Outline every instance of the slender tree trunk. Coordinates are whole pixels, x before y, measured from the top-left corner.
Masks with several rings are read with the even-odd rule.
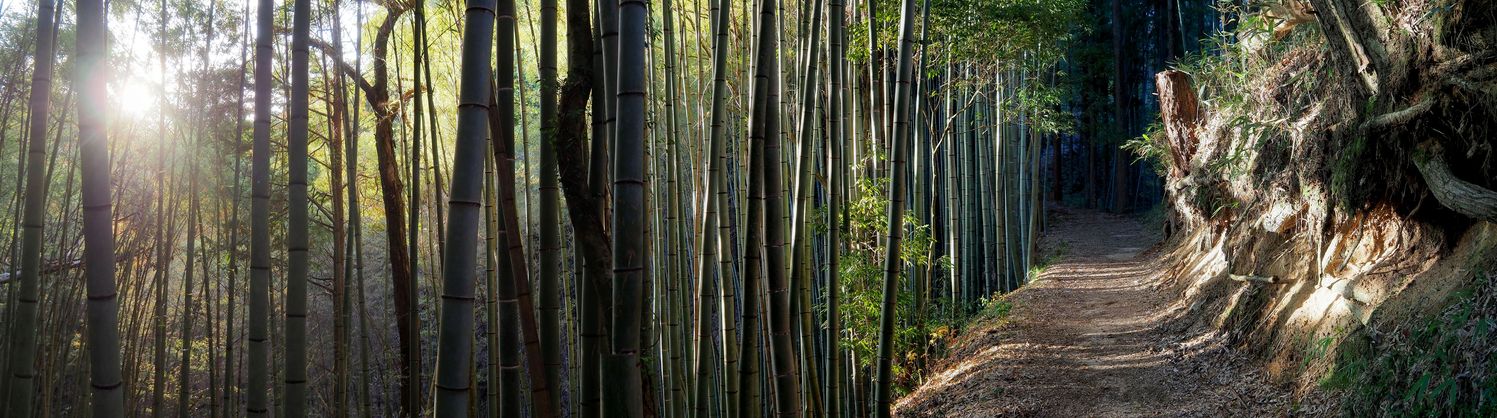
[[[715,272],[718,285],[724,287],[731,286],[728,280],[728,271],[712,268],[719,262],[713,258],[725,237],[717,230],[721,200],[717,196],[725,187],[723,159],[727,115],[726,100],[728,93],[726,85],[728,44],[727,34],[731,9],[729,0],[722,0],[712,4],[711,10],[713,21],[713,102],[711,111],[710,142],[706,158],[708,179],[705,180],[702,196],[704,211],[701,239],[698,249],[701,256],[697,277],[698,281],[696,327],[697,357],[694,372],[697,384],[694,390],[694,415],[707,416],[720,412],[709,405],[717,390],[714,371],[717,367],[715,345],[711,342],[714,308],[712,301],[716,296],[710,285]],[[724,313],[731,305],[718,304],[715,308]],[[730,258],[733,254],[721,254],[722,259]],[[715,318],[721,320],[725,315]]]
[[[763,154],[762,139],[763,122],[756,122],[750,142],[749,173],[749,200],[747,231],[744,260],[744,273],[742,283],[741,339],[742,345],[737,361],[739,369],[738,395],[736,407],[742,417],[761,417],[762,406],[759,402],[761,387],[759,379],[760,359],[760,299],[759,282],[762,271],[763,237]],[[762,115],[775,103],[761,99],[766,96],[756,91],[752,102],[755,109],[756,120],[762,120]]]
[[[600,116],[596,109],[601,108],[602,123],[596,133],[590,151],[589,188],[591,197],[598,205],[599,216],[611,233],[603,237],[610,243],[610,254],[622,256],[613,252],[616,248],[612,246],[612,211],[617,209],[609,206],[613,170],[611,166],[616,162],[615,150],[618,132],[617,121],[619,99],[620,58],[619,31],[619,2],[614,0],[595,0],[601,60],[593,65],[600,71],[596,78],[601,81],[594,96],[594,119]],[[616,356],[613,345],[615,332],[614,316],[617,311],[615,297],[617,280],[614,276],[612,257],[604,261],[588,256],[585,267],[589,274],[597,275],[592,293],[599,297],[588,305],[597,307],[595,333],[601,347],[597,348],[600,389],[605,387],[597,404],[604,415],[622,412],[633,403],[634,393],[611,389],[610,384],[639,385],[627,369],[635,366],[626,358]]]
[[[1113,74],[1114,95],[1113,100],[1114,120],[1112,125],[1115,137],[1122,137],[1128,134],[1124,104],[1128,89],[1124,77],[1124,27],[1121,0],[1112,0],[1112,29],[1114,53]],[[1128,165],[1120,140],[1113,150],[1112,161],[1112,212],[1121,213],[1128,210],[1128,200],[1131,195],[1128,190]]]
[[[168,138],[165,121],[167,113],[166,94],[162,93],[157,99],[159,112],[156,122],[156,130],[159,137],[157,161],[157,192],[155,238],[156,264],[154,268],[155,302],[154,306],[155,320],[154,338],[155,342],[153,387],[152,398],[152,416],[158,418],[164,416],[166,387],[165,383],[167,370],[166,359],[167,352],[166,341],[168,288],[167,277],[170,269],[171,257],[169,238],[163,235],[163,231],[168,224],[166,198],[169,193],[166,183],[169,176],[166,163]],[[165,50],[167,17],[167,4],[163,0],[160,4],[158,37],[160,37],[162,49],[157,53],[158,65],[162,68],[166,68]],[[160,73],[160,85],[166,86],[165,72]]]
[[[602,417],[602,359],[605,313],[602,307],[607,305],[611,271],[602,267],[611,255],[604,217],[602,195],[608,133],[605,104],[612,101],[603,99],[602,48],[594,49],[594,14],[588,13],[590,0],[569,0],[567,4],[568,56],[568,78],[557,97],[555,50],[542,54],[542,83],[543,115],[552,115],[543,119],[543,147],[551,144],[550,153],[543,153],[542,205],[557,201],[556,191],[567,193],[568,211],[577,241],[578,256],[585,264],[577,291],[579,303],[579,408],[583,417]],[[547,23],[556,21],[555,3],[543,3],[542,49],[555,45],[555,27],[546,27]],[[592,136],[591,153],[583,142],[587,102],[590,96],[592,100]],[[544,218],[560,209],[548,211],[542,206],[543,228],[551,224]],[[558,114],[558,108],[568,110]]]
[[[352,271],[349,261],[351,253],[346,212],[357,202],[343,200],[347,181],[343,175],[345,158],[351,158],[343,144],[347,141],[356,141],[357,137],[352,135],[347,114],[347,93],[342,75],[328,67],[328,54],[324,51],[322,64],[325,86],[329,95],[328,105],[330,130],[327,149],[331,162],[330,182],[332,206],[332,259],[333,287],[331,292],[334,320],[333,388],[332,411],[338,417],[349,417],[349,349],[351,336],[349,318],[349,281]],[[333,59],[339,59],[343,47],[339,7],[340,1],[334,0],[332,11],[332,41],[338,54]]]
[[[243,145],[244,130],[243,121],[244,88],[247,78],[249,41],[249,6],[247,2],[243,10],[240,67],[238,72],[239,80],[237,92],[235,121],[234,170],[231,212],[230,218],[228,270],[229,279],[226,299],[225,332],[226,340],[232,343],[225,344],[224,405],[223,416],[234,417],[233,408],[240,403],[236,389],[239,384],[236,372],[237,358],[234,354],[235,341],[238,336],[233,325],[238,321],[236,297],[240,292],[238,285],[239,233],[241,226],[239,221],[242,167],[242,159],[239,155]]]
[[[357,210],[352,213],[354,252],[353,261],[357,275],[356,283],[360,325],[360,384],[359,395],[361,417],[368,418],[372,416],[372,409],[370,387],[370,345],[369,330],[370,326],[365,295],[365,285],[362,258],[363,254],[362,237],[362,227],[359,220],[359,214]]]
[[[984,286],[984,296],[1006,291],[1010,271],[1007,256],[1012,246],[1008,238],[1009,228],[1010,192],[1009,187],[1010,165],[1008,160],[1014,139],[1010,124],[1004,120],[1006,108],[1003,103],[1009,90],[1003,85],[1005,78],[1000,70],[994,74],[991,86],[993,100],[987,101],[974,115],[974,131],[972,137],[976,144],[972,175],[981,182],[978,186],[979,193],[975,195],[977,235],[973,241],[979,245],[978,271],[983,272]],[[996,245],[981,245],[990,242]]]
[[[648,8],[643,0],[621,0],[618,5],[618,47],[605,44],[605,61],[610,48],[617,48],[616,56],[618,69],[616,83],[617,117],[614,124],[613,182],[612,191],[615,201],[612,220],[614,297],[610,337],[612,358],[607,361],[604,378],[611,387],[604,395],[604,411],[611,416],[640,417],[644,416],[639,361],[641,343],[640,328],[645,307],[641,305],[644,293],[648,252],[646,245],[645,162],[644,135],[645,131],[646,69]],[[605,39],[610,24],[605,21]]]
[[[542,286],[542,305],[547,304],[549,290],[562,281],[560,252],[561,248],[560,193],[557,174],[558,148],[556,143],[558,118],[557,95],[558,84],[557,65],[557,25],[558,17],[557,0],[540,0],[541,15],[538,67],[540,78],[540,128],[542,136],[540,146],[539,183],[540,279]],[[587,371],[583,370],[583,385],[587,383]],[[595,396],[587,393],[585,387],[581,397]],[[504,39],[501,35],[500,47],[505,48]],[[583,310],[589,309],[584,301]],[[587,364],[587,360],[582,358],[581,363]],[[496,140],[502,136],[496,133]],[[569,111],[582,112],[578,109]]]
[[[110,152],[106,137],[108,103],[106,85],[108,75],[106,43],[107,33],[105,9],[102,0],[78,0],[75,5],[77,12],[76,26],[78,85],[80,107],[78,111],[82,181],[83,229],[85,245],[84,264],[87,287],[87,334],[92,412],[96,418],[124,416],[118,317],[118,303],[115,280],[114,223],[111,199]]]
[[[715,193],[722,185],[719,179],[722,168],[718,157],[723,151],[722,137],[726,115],[725,103],[726,89],[726,29],[720,21],[726,16],[720,1],[712,5],[714,56],[713,76],[714,80],[713,103],[710,115],[711,133],[705,159],[708,178],[702,181],[702,226],[697,249],[700,256],[696,269],[697,279],[694,341],[696,345],[696,354],[693,372],[695,379],[692,396],[692,413],[696,416],[705,416],[712,413],[720,413],[712,404],[717,394],[716,369],[718,354],[711,340],[716,323],[713,317],[715,306],[711,300],[716,296],[711,284],[715,278],[720,285],[724,285],[723,274],[714,268],[718,262],[716,250],[719,237],[716,230],[719,205]]]
[[[827,245],[826,319],[827,323],[825,407],[826,418],[841,418],[842,396],[841,378],[842,374],[840,296],[841,241],[843,232],[841,226],[844,175],[847,108],[845,104],[843,80],[845,76],[844,23],[846,12],[842,0],[830,0],[830,10],[828,67],[830,86],[828,141],[827,147],[829,160],[826,175],[829,180],[828,194]]]
[[[963,196],[963,226],[968,238],[963,245],[966,261],[963,267],[963,272],[969,290],[968,301],[974,301],[989,290],[984,285],[985,276],[991,273],[983,269],[983,263],[988,247],[981,244],[983,232],[980,205],[983,199],[978,188],[981,179],[976,160],[980,158],[981,142],[977,137],[978,127],[976,117],[978,106],[972,106],[962,111],[961,121],[962,135],[965,143],[961,152],[961,172],[965,189]],[[974,80],[972,65],[962,65],[963,79]],[[976,87],[963,88],[962,96],[977,96]],[[977,100],[973,97],[968,100]]]
[[[522,403],[520,393],[520,351],[519,310],[514,280],[505,280],[501,279],[497,288],[500,319],[499,327],[501,334],[498,339],[501,345],[499,349],[500,379],[501,394],[499,400],[500,416],[509,417],[521,417]],[[497,260],[501,276],[513,261],[508,253],[500,251]],[[498,231],[499,238],[505,240],[512,239],[510,232],[504,229],[504,224],[500,221]]]
[[[309,157],[307,152],[309,84],[308,59],[308,43],[311,13],[310,0],[295,0],[293,4],[293,28],[291,52],[291,80],[290,115],[288,130],[288,162],[290,178],[288,183],[289,207],[287,242],[287,289],[284,304],[285,313],[286,369],[285,375],[286,395],[285,415],[292,417],[306,416],[307,396],[306,334],[308,262],[308,191],[307,174]]]
[[[910,152],[913,163],[907,171],[914,177],[914,186],[910,194],[918,221],[930,227],[930,231],[935,231],[936,217],[932,213],[932,181],[934,169],[929,121],[924,115],[929,78],[926,74],[926,61],[930,22],[930,0],[925,0],[921,9],[921,32],[919,40],[919,59],[914,64],[911,83],[913,92],[909,100],[909,128],[912,142]],[[939,247],[939,237],[932,232],[930,245],[918,250],[927,260],[925,267],[911,267],[916,295],[916,310],[915,327],[918,335],[927,335],[926,328],[932,280],[935,273],[935,253]],[[922,341],[918,350],[920,354],[915,363],[916,369],[923,369],[925,365],[926,349],[929,345]]]
[[[886,123],[884,82],[880,76],[884,74],[883,64],[880,60],[884,54],[879,43],[878,28],[878,16],[877,0],[865,0],[866,15],[865,19],[867,37],[868,81],[867,93],[869,110],[867,124],[869,135],[867,143],[869,147],[869,166],[874,168],[870,173],[883,174],[882,165],[878,160],[879,148],[883,147],[889,139]]]
[[[247,414],[253,417],[267,416],[269,412],[269,371],[270,367],[269,324],[270,261],[269,206],[270,109],[271,65],[272,54],[271,33],[274,5],[270,0],[260,0],[258,4],[255,62],[255,103],[254,136],[251,167],[252,189],[251,222],[251,282],[249,318],[249,348],[247,364],[249,370]]]
[[[368,344],[368,329],[367,316],[363,313],[365,308],[362,251],[362,226],[358,179],[359,158],[358,145],[361,132],[360,105],[361,89],[355,88],[351,116],[348,120],[348,138],[345,144],[347,158],[345,170],[347,179],[348,219],[349,224],[345,280],[356,280],[352,285],[356,287],[360,324],[360,374],[358,394],[360,415],[366,418],[371,417]],[[355,51],[362,51],[363,29],[363,0],[356,0],[356,26],[362,30],[356,31]],[[351,294],[344,297],[344,322],[351,330],[353,323],[349,317],[352,313]],[[358,75],[362,70],[362,54],[356,54],[354,75],[348,77],[356,83],[363,81]],[[351,334],[347,340],[351,344]],[[335,29],[336,34],[341,29]],[[335,60],[335,65],[341,61]]]
[[[787,279],[786,228],[783,222],[787,203],[793,204],[794,199],[786,197],[782,158],[781,113],[772,109],[766,116],[765,145],[765,250],[767,270],[767,283],[770,294],[770,341],[773,346],[773,352],[776,404],[779,416],[801,416],[803,399],[797,367],[798,357],[794,352],[796,335],[792,334],[792,324],[796,317],[791,308],[795,288]],[[800,162],[796,165],[803,173],[809,162],[807,145],[814,113],[815,79],[815,55],[809,47],[802,91],[801,147],[799,152]],[[756,78],[756,82],[767,82],[771,97],[778,97],[780,80],[779,61],[774,58],[774,50],[764,51],[764,45],[777,44],[780,32],[777,28],[761,29],[761,59],[761,71]],[[815,5],[817,15],[812,19],[819,19],[820,6]],[[795,263],[800,257],[791,257],[790,264]],[[761,20],[761,24],[769,26],[768,20]],[[776,40],[772,44],[765,39]],[[819,41],[813,37],[812,42]]]
[[[10,208],[11,219],[19,220],[23,219],[21,196],[25,185],[23,179],[26,175],[25,167],[27,158],[18,158],[14,193]],[[0,120],[10,120],[13,110],[11,104],[19,88],[18,84],[12,83],[6,86],[3,98],[0,103]],[[21,228],[12,227],[9,234],[10,242],[5,252],[13,260],[21,256],[17,252],[19,248]],[[6,292],[4,314],[6,318],[14,317],[18,308],[20,291]],[[6,407],[6,401],[9,400],[11,377],[0,379],[0,390],[6,394],[0,398],[0,408]],[[2,357],[6,366],[5,373],[11,373],[9,366],[11,360],[10,351],[12,340],[6,339],[0,347],[5,353]],[[7,271],[12,278],[20,276],[21,263],[12,261]],[[3,148],[10,124],[0,123],[0,152]],[[16,62],[10,65],[10,75],[18,72],[24,60],[15,60]],[[5,336],[9,336],[17,326],[16,321],[7,321]],[[29,109],[23,119],[23,123],[30,124]],[[26,142],[29,131],[23,131],[20,140]]]
[[[671,169],[668,173],[665,215],[667,264],[666,291],[670,312],[666,315],[667,331],[663,346],[668,372],[668,416],[676,417],[685,416],[688,406],[688,400],[683,387],[690,378],[685,373],[685,364],[689,350],[684,343],[682,321],[690,318],[684,314],[684,294],[680,285],[686,281],[686,270],[683,263],[684,254],[681,231],[685,220],[681,219],[682,191],[679,180],[685,156],[681,154],[679,144],[689,138],[678,129],[677,102],[680,97],[677,90],[678,82],[676,65],[677,51],[673,3],[669,0],[664,0],[661,5],[664,45],[663,57],[665,97],[663,101],[666,138],[670,143],[670,149],[666,161]]]
[[[512,1],[502,0],[499,4],[499,22],[501,42],[498,61],[502,75],[498,79],[498,94],[494,101],[495,110],[491,114],[490,125],[499,127],[494,134],[498,191],[501,196],[501,221],[506,232],[508,271],[516,293],[520,326],[526,349],[526,359],[530,370],[546,370],[546,372],[531,374],[532,401],[539,416],[550,416],[560,409],[559,390],[552,389],[552,385],[560,381],[560,363],[557,359],[555,369],[545,365],[551,356],[561,354],[554,344],[560,344],[559,328],[547,331],[545,320],[538,334],[530,288],[528,268],[518,218],[518,209],[515,201],[513,111],[513,77],[508,75],[514,73],[512,49],[504,45],[513,43],[513,38],[505,39],[515,31],[507,25],[512,19],[514,9]],[[541,284],[542,292],[554,293],[559,284],[559,277],[554,282]],[[546,302],[544,295],[542,313],[557,310],[555,302]],[[545,338],[542,333],[556,331],[554,338]]]
[[[528,180],[532,171],[530,160],[530,131],[529,112],[520,111],[520,148],[523,152],[523,176],[526,180],[523,188],[524,200],[524,217],[521,221],[522,231],[517,232],[523,241],[531,244],[527,247],[531,252],[527,252],[527,261],[533,256],[533,251],[539,248],[538,238],[531,225],[536,222],[537,217],[533,210],[534,202]],[[519,82],[516,86],[518,93],[520,108],[524,109],[529,103],[525,92],[527,83],[524,61],[524,55],[519,41],[518,14],[512,12],[511,29],[509,35],[512,39],[510,48],[515,57],[515,76]],[[530,33],[534,35],[533,24],[532,20]],[[529,5],[526,4],[527,17],[529,17]],[[559,386],[560,382],[551,382],[553,386]],[[557,387],[553,391],[560,392],[561,388]],[[561,311],[567,311],[566,307],[562,307]],[[564,301],[558,303],[565,305]]]
[[[724,408],[728,418],[736,418],[742,415],[738,409],[742,396],[740,388],[741,379],[740,374],[741,341],[735,316],[743,306],[737,296],[737,289],[741,284],[739,264],[738,240],[735,228],[738,220],[734,199],[737,193],[729,189],[729,186],[737,187],[739,183],[735,175],[737,162],[726,149],[738,149],[729,141],[720,157],[720,165],[724,170],[720,174],[722,187],[716,193],[719,206],[718,252],[721,260],[719,268],[720,282],[720,316],[723,351],[724,390],[726,397]],[[731,13],[731,7],[723,7],[725,15]],[[724,140],[732,141],[730,136]]]
[[[946,122],[943,131],[943,139],[945,151],[943,165],[945,202],[944,206],[946,221],[944,226],[947,239],[947,253],[949,257],[948,298],[948,318],[955,318],[960,306],[966,302],[961,290],[961,263],[965,261],[959,252],[961,241],[958,222],[959,208],[957,178],[958,164],[954,117],[956,110],[954,100],[954,64],[950,63],[951,54],[948,50],[948,61],[945,65],[945,75],[941,81],[946,84],[945,91],[943,117]]]
[[[416,398],[419,387],[409,379],[420,372],[414,368],[419,349],[419,335],[412,319],[416,314],[413,274],[410,247],[407,235],[406,207],[395,144],[394,117],[391,107],[388,74],[389,38],[399,17],[406,9],[391,6],[377,31],[372,55],[374,59],[372,71],[373,81],[364,81],[358,70],[342,66],[345,73],[351,72],[360,85],[376,118],[375,132],[377,163],[386,228],[386,237],[393,289],[393,294],[402,361],[398,362],[401,375],[406,377],[401,386],[401,405],[406,414],[412,414],[417,410]]]
[[[497,117],[497,132],[493,132],[497,173],[497,190],[500,195],[501,217],[507,236],[506,246],[511,268],[511,276],[520,292],[521,315],[529,315],[531,304],[528,300],[530,284],[528,266],[524,245],[525,239],[518,216],[521,212],[516,202],[515,177],[514,91],[515,57],[515,9],[513,0],[499,0],[497,12],[498,53],[496,63],[498,67],[496,79],[498,84],[492,115]],[[532,390],[536,396],[533,402],[537,404],[545,403],[544,410],[561,411],[559,384],[563,374],[561,329],[560,276],[546,277],[544,269],[538,287],[540,302],[539,345],[530,347],[526,353],[532,369],[541,368],[545,373],[532,372]],[[554,258],[548,265],[543,259],[543,266],[551,266],[553,275],[559,263],[559,251],[546,251],[541,256]],[[521,318],[521,324],[531,334],[536,334],[536,320]],[[554,211],[548,216],[552,222],[546,226],[559,234],[559,224]]]
[[[413,279],[406,284],[412,305],[411,315],[404,319],[406,324],[413,334],[413,338],[405,343],[410,346],[405,360],[408,371],[404,377],[406,386],[413,388],[406,393],[409,415],[418,416],[423,415],[424,395],[423,375],[428,370],[423,366],[424,358],[421,347],[422,337],[420,290],[422,271],[420,267],[421,249],[419,237],[421,232],[421,208],[423,196],[421,190],[422,158],[424,126],[424,90],[430,87],[423,85],[421,66],[424,59],[423,55],[421,27],[426,18],[424,11],[424,1],[415,1],[414,14],[410,30],[412,34],[412,100],[413,108],[410,114],[403,114],[403,119],[411,121],[411,135],[407,152],[409,195],[408,205],[403,208],[407,213],[408,230],[405,239],[409,247],[409,266]],[[397,86],[397,94],[404,95],[403,91]]]
[[[195,137],[187,144],[190,150],[189,191],[188,241],[185,255],[187,261],[184,272],[181,334],[179,337],[182,341],[179,385],[178,416],[186,417],[193,413],[191,369],[194,307],[193,296],[193,284],[198,240],[206,240],[206,234],[202,232],[201,212],[199,194],[199,173],[198,168],[201,157],[199,150],[202,146],[200,138]],[[208,356],[210,372],[214,368],[211,305],[203,309],[209,313],[208,347],[210,351]],[[208,47],[212,44],[214,35],[213,26],[209,25],[204,49],[202,55],[204,74],[208,66]],[[208,267],[206,257],[203,260],[203,285],[201,290],[206,295],[209,290],[207,274]],[[216,397],[212,390],[216,381],[215,376],[210,376],[209,401],[215,401]],[[216,4],[210,3],[208,21],[213,21],[217,10]],[[201,136],[206,133],[206,128],[196,133]],[[216,414],[216,408],[210,408],[210,414]],[[206,98],[200,94],[199,100]]]
[[[178,391],[178,417],[188,417],[191,413],[191,352],[193,304],[192,298],[195,262],[194,254],[198,237],[198,224],[195,220],[198,214],[196,168],[196,158],[191,158],[193,168],[189,180],[190,185],[189,204],[187,246],[185,256],[186,261],[182,291],[182,304],[179,308],[182,314],[181,327],[179,338],[181,345],[181,360],[179,366]],[[196,143],[188,145],[195,148]]]
[[[888,232],[884,274],[884,289],[880,335],[876,399],[877,416],[881,418],[889,417],[892,404],[892,356],[894,341],[893,337],[899,274],[903,263],[899,256],[903,230],[904,201],[906,182],[904,167],[909,132],[907,128],[911,98],[912,56],[915,45],[913,40],[914,0],[903,0],[900,28],[900,40],[896,86],[893,130],[895,137],[892,149],[891,183],[887,222]]]
[[[500,375],[499,354],[500,348],[498,338],[499,327],[497,281],[498,283],[498,222],[496,188],[494,172],[494,160],[486,157],[483,193],[484,197],[485,281],[485,308],[487,356],[486,361],[487,366],[485,378],[487,382],[485,396],[489,416],[499,416],[503,411],[500,404]],[[489,146],[494,146],[490,137]],[[490,128],[491,137],[494,130]]]
[[[445,191],[443,179],[447,177],[442,171],[446,166],[442,142],[435,139],[441,137],[435,105],[435,83],[431,73],[430,44],[426,18],[416,19],[418,43],[413,47],[420,50],[421,63],[413,70],[421,73],[429,91],[425,95],[426,105],[424,114],[432,148],[432,161],[428,175],[432,179],[434,200],[430,203],[434,210],[437,228],[430,228],[432,234],[440,234],[439,228],[446,225],[444,207],[439,203],[442,199],[441,192]],[[437,237],[433,236],[437,251],[432,257],[441,262],[445,256],[446,243]],[[418,4],[418,13],[425,7]],[[423,116],[418,112],[417,118]]]
[[[815,351],[811,291],[811,239],[807,228],[811,197],[811,177],[814,173],[813,142],[819,87],[820,30],[822,14],[821,1],[809,0],[812,15],[806,25],[818,29],[811,32],[803,52],[807,55],[804,62],[800,116],[798,132],[794,184],[792,227],[791,287],[796,303],[800,333],[795,348],[802,373],[800,387],[808,389],[800,395],[805,397],[805,410],[797,413],[819,416],[816,372],[818,368]]]
[[[217,280],[211,280],[209,272],[210,260],[210,255],[207,249],[206,237],[204,247],[200,252],[202,271],[202,293],[199,298],[210,302],[205,308],[208,348],[209,352],[207,356],[209,372],[208,384],[209,412],[210,416],[214,418],[222,417],[219,413],[218,358],[219,346],[222,342],[217,334],[218,310],[217,302],[220,298],[221,286]],[[199,224],[198,229],[204,231],[201,220],[202,215],[200,210],[195,221]],[[219,246],[222,241],[221,233],[219,239]]]
[[[55,35],[54,16],[54,4],[52,0],[38,0],[35,66],[32,76],[29,109],[31,120],[27,149],[26,197],[22,219],[21,266],[17,302],[10,326],[8,369],[10,373],[5,410],[25,418],[32,414],[37,346],[36,340],[38,304],[41,298],[40,291],[42,242],[46,211],[46,188],[42,164],[45,154],[48,116],[50,112]]]
[[[783,209],[783,191],[781,179],[779,77],[777,51],[779,47],[776,13],[777,1],[765,0],[758,3],[754,40],[754,75],[751,101],[753,110],[750,121],[750,186],[749,240],[746,250],[747,272],[743,288],[743,340],[746,345],[740,356],[742,398],[738,402],[745,416],[758,416],[761,407],[759,397],[763,391],[759,373],[761,357],[761,326],[768,325],[771,369],[773,381],[778,389],[774,405],[777,413],[795,416],[800,412],[796,377],[793,367],[794,357],[790,354],[788,296],[785,280]],[[767,308],[761,304],[761,280],[765,281],[770,299]],[[768,311],[770,318],[769,324],[760,324],[761,311]]]
[[[447,417],[467,415],[472,375],[469,370],[474,324],[475,273],[477,256],[477,226],[481,216],[483,172],[487,133],[487,114],[491,93],[490,78],[492,74],[490,64],[493,48],[494,4],[492,0],[468,0],[464,26],[457,145],[453,166],[454,179],[449,199],[451,219],[447,227],[448,250],[445,255],[443,276],[441,321],[436,378],[435,415]]]

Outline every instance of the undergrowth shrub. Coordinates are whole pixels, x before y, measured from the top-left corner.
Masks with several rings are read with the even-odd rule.
[[[886,216],[888,179],[867,179],[857,182],[857,198],[847,203],[846,214],[849,229],[841,233],[848,250],[842,256],[840,264],[840,307],[843,330],[842,347],[862,370],[873,370],[877,360],[883,292],[886,243],[882,238],[889,231]],[[903,323],[895,327],[892,371],[895,377],[895,391],[900,394],[906,393],[918,383],[933,331],[948,328],[951,318],[931,314],[945,311],[929,305],[922,313],[915,293],[909,291],[911,283],[908,273],[917,269],[926,270],[932,265],[929,248],[933,245],[930,227],[922,223],[911,213],[903,219],[904,236],[899,257],[909,267],[898,274],[896,315]],[[813,227],[820,231],[826,228],[824,216],[817,216]],[[923,316],[925,326],[907,326]]]
[[[1485,275],[1472,290],[1463,292],[1458,301],[1431,318],[1412,322],[1384,332],[1375,330],[1344,339],[1334,369],[1321,383],[1323,387],[1347,391],[1347,397],[1343,403],[1344,413],[1353,416],[1415,416],[1488,417],[1497,416],[1497,334],[1497,275]]]
[[[1280,21],[1264,13],[1265,3],[1222,2],[1219,6],[1225,16],[1235,16],[1232,28],[1202,40],[1202,48],[1173,61],[1171,68],[1189,74],[1204,119],[1196,131],[1202,142],[1214,145],[1197,151],[1211,153],[1190,172],[1191,180],[1183,183],[1182,196],[1209,218],[1223,211],[1238,208],[1241,203],[1224,191],[1227,184],[1263,187],[1272,179],[1283,179],[1286,171],[1313,173],[1308,176],[1287,178],[1292,181],[1329,182],[1328,174],[1315,168],[1318,162],[1319,149],[1328,146],[1321,140],[1296,140],[1300,134],[1338,117],[1336,112],[1343,107],[1330,66],[1324,64],[1327,47],[1317,24],[1300,24],[1278,34]],[[1157,120],[1140,137],[1128,141],[1125,147],[1164,175],[1171,146]],[[1304,185],[1288,184],[1290,190],[1304,189]]]
[[[975,317],[979,320],[986,321],[1000,321],[1006,319],[1013,308],[1013,304],[1007,298],[1002,295],[994,294],[993,296],[981,298],[980,303],[980,309]]]

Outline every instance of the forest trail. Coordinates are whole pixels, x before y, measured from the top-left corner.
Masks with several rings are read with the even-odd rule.
[[[1286,391],[1273,388],[1241,354],[1224,347],[1211,335],[1177,330],[1169,322],[1174,295],[1157,289],[1159,257],[1151,248],[1160,240],[1159,234],[1146,228],[1136,219],[1089,211],[1059,209],[1043,244],[1046,254],[1059,254],[1059,260],[1043,272],[1041,279],[1010,295],[1013,310],[1004,320],[978,320],[932,370],[924,385],[898,403],[897,409],[903,417],[983,417],[1006,416],[1082,417],[1192,417],[1293,415]]]

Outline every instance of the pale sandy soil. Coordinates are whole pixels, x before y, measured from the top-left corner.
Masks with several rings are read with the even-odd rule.
[[[1137,220],[1089,211],[1061,211],[1043,245],[1052,250],[1063,247],[1063,258],[1045,271],[1040,280],[1009,296],[1015,307],[1007,320],[973,324],[931,372],[922,386],[899,402],[895,409],[902,417],[1265,417],[1296,415],[1288,390],[1271,385],[1243,354],[1223,346],[1214,334],[1176,330],[1168,325],[1174,294],[1156,289],[1159,260],[1151,249],[1159,240],[1157,234],[1142,227]]]

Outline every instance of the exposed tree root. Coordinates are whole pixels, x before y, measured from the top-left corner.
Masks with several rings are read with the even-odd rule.
[[[1420,152],[1415,158],[1415,165],[1423,176],[1431,192],[1442,205],[1464,215],[1480,220],[1497,221],[1497,192],[1482,187],[1456,177],[1452,172],[1444,159],[1443,148],[1433,141],[1428,141],[1420,145]]]
[[[1228,275],[1231,280],[1250,283],[1270,284],[1281,284],[1282,282],[1278,277],[1274,276],[1239,275],[1235,274]]]
[[[1368,132],[1387,128],[1405,124],[1430,111],[1438,100],[1427,97],[1417,103],[1403,109],[1383,114],[1372,118],[1366,122],[1361,127],[1364,132]]]

